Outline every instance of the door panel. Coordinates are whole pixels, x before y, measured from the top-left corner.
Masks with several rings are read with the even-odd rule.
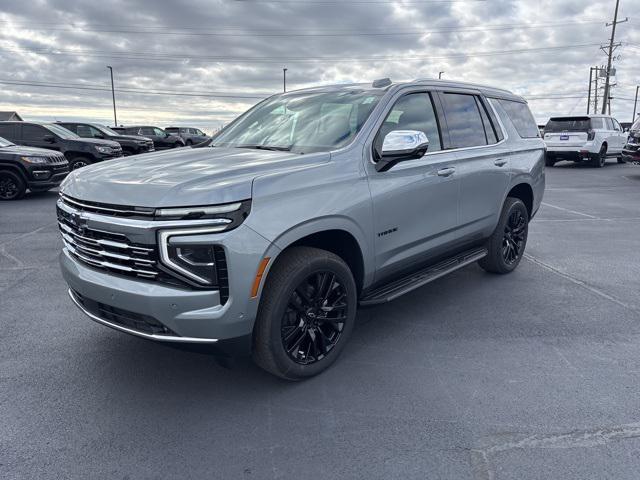
[[[376,281],[405,269],[410,268],[425,260],[451,241],[458,225],[458,205],[459,183],[455,169],[457,157],[454,152],[442,151],[442,139],[435,104],[430,94],[423,92],[414,92],[400,97],[391,109],[380,127],[373,143],[373,149],[379,156],[385,135],[394,130],[417,130],[425,133],[430,141],[428,153],[421,158],[398,163],[388,171],[378,172],[372,162],[367,161],[367,170],[372,199],[374,222],[373,241],[375,249]]]

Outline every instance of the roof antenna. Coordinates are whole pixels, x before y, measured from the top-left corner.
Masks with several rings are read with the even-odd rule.
[[[373,88],[381,88],[386,87],[392,84],[392,82],[390,78],[382,78],[384,79],[379,79],[375,80],[372,84]]]

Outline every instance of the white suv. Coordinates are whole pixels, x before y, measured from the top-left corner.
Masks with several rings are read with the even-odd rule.
[[[616,157],[621,162],[622,151],[627,139],[627,135],[623,130],[618,121],[614,117],[603,115],[589,115],[585,116],[552,117],[544,128],[544,139],[547,146],[546,166],[553,166],[557,161],[568,160],[576,162],[588,161],[593,166],[597,168],[603,167],[607,157]]]

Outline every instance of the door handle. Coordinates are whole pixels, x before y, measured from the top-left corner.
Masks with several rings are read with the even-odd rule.
[[[499,166],[497,167],[502,167],[507,164],[507,160],[503,159],[498,159],[494,161],[494,165]]]
[[[444,168],[437,171],[437,175],[443,177],[448,177],[452,175],[455,171],[455,168],[453,167],[446,167],[448,168]]]

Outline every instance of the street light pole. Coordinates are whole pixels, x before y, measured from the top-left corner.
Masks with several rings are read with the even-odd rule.
[[[283,90],[286,94],[286,73],[288,69],[287,68],[283,68]]]
[[[107,66],[107,67],[110,71],[111,82],[112,96],[113,103],[114,121],[114,126],[118,127],[116,112],[115,94],[114,85],[113,74],[113,70],[112,66]]]
[[[439,77],[437,78],[442,79],[442,75],[446,72],[443,71],[440,71],[439,73]]]

